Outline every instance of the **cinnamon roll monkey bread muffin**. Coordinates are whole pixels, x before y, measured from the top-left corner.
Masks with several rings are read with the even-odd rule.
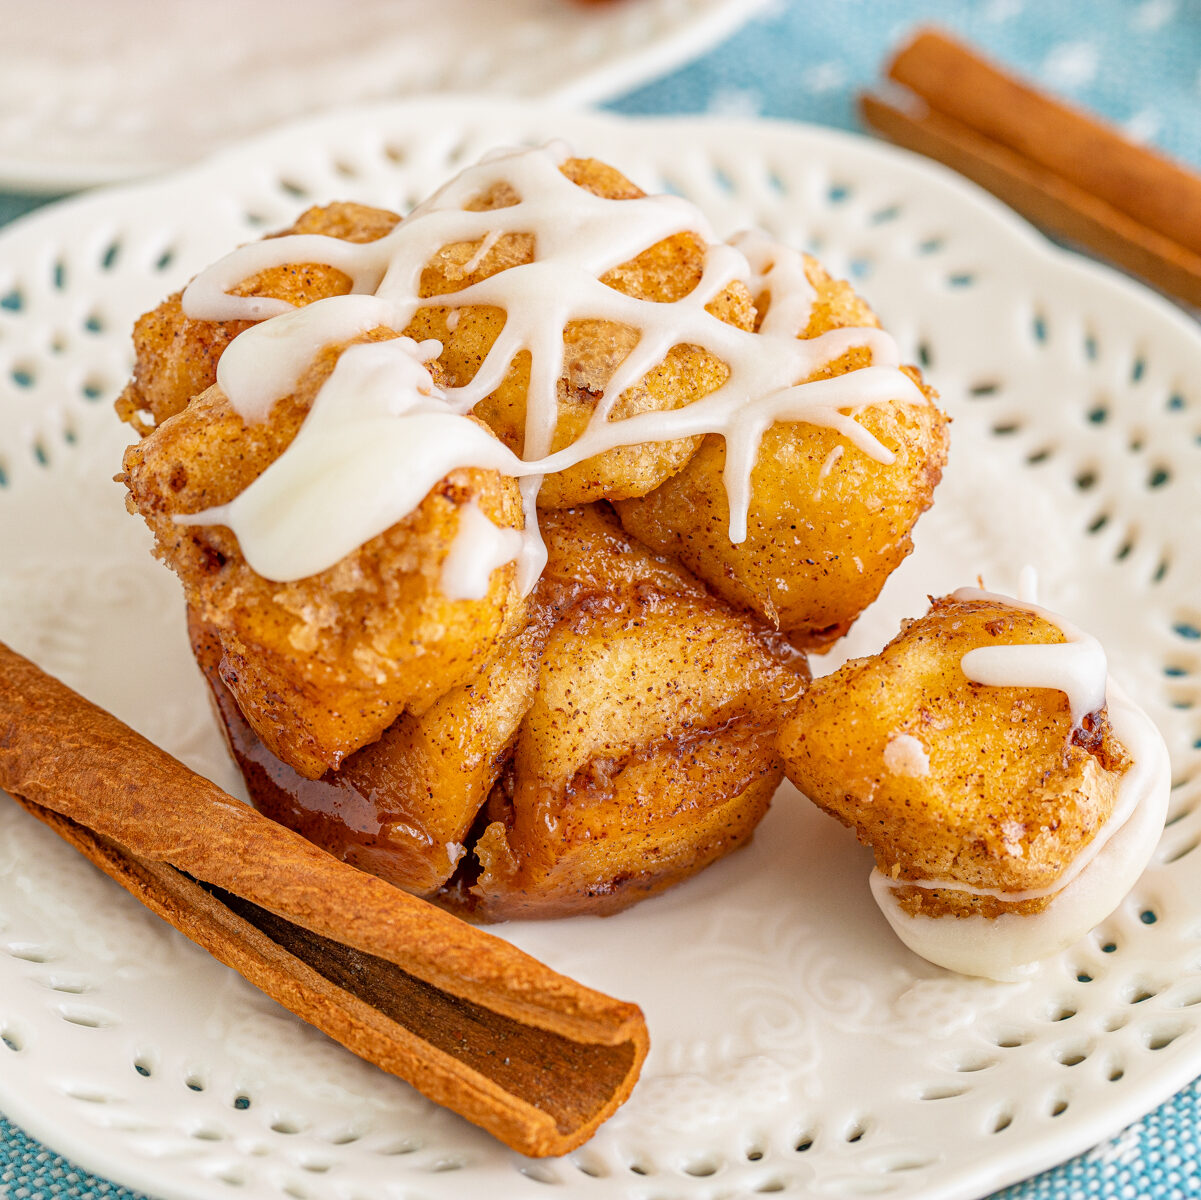
[[[348,203],[310,210],[287,232],[234,250],[136,325],[136,369],[117,410],[141,437],[124,456],[128,506],[150,524],[158,556],[181,578],[195,652],[255,805],[355,865],[480,920],[617,910],[685,878],[748,840],[784,773],[776,738],[810,682],[805,653],[844,634],[909,550],[913,524],[930,503],[947,453],[947,418],[863,301],[809,258],[755,233],[717,242],[698,210],[675,197],[647,196],[610,166],[550,148],[497,153],[463,172],[406,217]]]
[[[933,602],[926,616],[909,622],[879,654],[849,662],[813,685],[784,722],[780,742],[789,778],[821,808],[848,826],[875,852],[871,893],[896,934],[918,955],[960,972],[1004,980],[1018,978],[1033,963],[1071,945],[1116,909],[1148,863],[1163,829],[1171,781],[1166,746],[1152,723],[1109,676],[1106,654],[1097,639],[1025,597],[1018,599],[974,589],[963,589]]]

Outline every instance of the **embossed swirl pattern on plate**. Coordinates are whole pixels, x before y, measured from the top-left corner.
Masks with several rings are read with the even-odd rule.
[[[1195,868],[1201,837],[1201,572],[1195,551],[1201,502],[1201,396],[1194,378],[1199,335],[1180,314],[1111,274],[1056,253],[994,205],[936,169],[855,139],[793,127],[697,121],[638,123],[548,113],[517,105],[443,101],[376,109],[299,126],[164,183],[84,199],[26,220],[0,240],[0,635],[225,785],[235,786],[185,645],[178,595],[111,481],[125,439],[108,407],[127,370],[130,321],[230,245],[285,223],[309,203],[343,196],[405,209],[460,165],[495,145],[564,136],[652,188],[678,191],[701,203],[723,233],[754,222],[810,248],[861,285],[911,358],[922,363],[955,419],[951,467],[909,559],[839,653],[875,650],[926,597],[984,575],[992,586],[1011,587],[1022,562],[1038,564],[1048,600],[1104,638],[1116,673],[1164,728],[1175,766],[1171,819],[1155,861],[1130,899],[1099,929],[1019,986],[957,978],[917,961],[893,941],[866,895],[867,858],[848,835],[784,787],[755,844],[680,889],[613,919],[505,926],[503,933],[564,971],[645,1006],[655,1047],[635,1097],[586,1148],[562,1161],[526,1162],[337,1048],[159,924],[13,806],[0,810],[0,1108],[88,1167],[163,1196],[339,1198],[366,1196],[711,1196],[805,1189],[822,1196],[971,1197],[1083,1149],[1168,1094],[1201,1068],[1201,887]]]

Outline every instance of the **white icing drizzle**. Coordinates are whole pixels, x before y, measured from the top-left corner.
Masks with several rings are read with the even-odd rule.
[[[1114,732],[1132,759],[1120,782],[1116,809],[1129,814],[1065,885],[1041,912],[1029,915],[1006,913],[996,916],[936,917],[908,914],[901,908],[893,881],[876,870],[869,881],[873,896],[895,933],[910,949],[933,963],[955,971],[1004,981],[1020,978],[1031,970],[1031,964],[1067,948],[1115,910],[1136,882],[1155,850],[1166,818],[1171,781],[1169,756],[1161,734],[1145,715],[1111,679],[1107,693],[1109,717]]]
[[[517,560],[517,584],[522,595],[528,595],[533,589],[542,573],[548,558],[548,552],[540,533],[536,503],[543,476],[537,472],[521,479],[519,486],[522,498],[525,528],[523,545]]]
[[[229,504],[177,519],[182,524],[223,524],[234,530],[249,566],[265,578],[280,581],[302,578],[325,569],[410,514],[448,472],[465,465],[511,473],[521,469],[521,461],[485,428],[449,409],[425,366],[441,349],[439,342],[400,339],[349,346],[318,393],[291,447]],[[423,447],[419,459],[409,452],[414,441]]]
[[[394,312],[376,296],[352,295],[320,299],[301,309],[290,309],[237,336],[227,347],[218,362],[216,379],[235,411],[249,424],[264,421],[277,400],[295,391],[305,370],[311,365],[315,350],[325,345],[349,341],[379,327],[397,328]]]
[[[819,479],[824,480],[833,468],[836,463],[843,455],[845,451],[845,447],[841,445],[836,446],[827,454],[819,471]]]
[[[691,204],[672,196],[607,200],[573,184],[558,169],[568,150],[558,147],[497,153],[461,173],[377,242],[351,243],[319,235],[288,235],[242,247],[198,276],[183,293],[183,309],[193,319],[261,321],[234,339],[219,361],[218,382],[233,407],[248,422],[265,420],[275,400],[294,392],[317,352],[380,328],[403,330],[421,306],[449,308],[453,322],[465,305],[492,305],[507,313],[502,331],[469,384],[443,392],[422,391],[423,401],[359,404],[339,363],[297,437],[267,473],[231,504],[186,518],[192,524],[222,523],[233,527],[251,567],[270,578],[290,581],[332,565],[385,516],[400,520],[446,472],[457,466],[490,467],[520,479],[527,529],[518,560],[522,590],[532,589],[546,557],[536,530],[536,499],[541,477],[617,447],[719,433],[725,440],[731,541],[745,540],[753,470],[764,431],[780,420],[832,427],[881,464],[894,455],[854,418],[862,408],[893,402],[925,404],[921,391],[901,370],[894,340],[876,328],[844,328],[802,340],[814,297],[800,254],[776,245],[763,234],[741,234],[734,244],[712,244],[707,223]],[[609,321],[638,330],[638,342],[612,375],[583,436],[552,455],[566,324],[587,319]],[[616,400],[680,345],[699,346],[727,364],[728,377],[720,387],[686,408],[612,419]],[[658,303],[629,297],[600,282],[604,275],[666,238],[691,230],[708,242],[700,284],[678,302]],[[486,434],[464,416],[498,386],[521,351],[531,355],[523,463],[501,446],[485,451]],[[533,236],[533,258],[447,295],[419,298],[421,272],[447,245],[480,243],[461,271],[469,276],[507,233]],[[353,292],[294,309],[284,301],[230,295],[231,289],[263,270],[299,262],[327,263],[350,276]],[[741,331],[704,310],[735,279],[771,300],[758,332]],[[855,347],[869,351],[872,365],[832,378],[801,382]],[[462,540],[487,558],[492,535],[476,525]],[[513,203],[479,212],[465,207],[501,189]],[[370,520],[354,511],[365,504]]]
[[[982,668],[967,662],[977,650],[964,655],[963,672],[978,682],[1000,686],[1048,687],[1066,692],[1076,720],[1105,706],[1113,735],[1127,751],[1129,761],[1119,781],[1114,807],[1102,827],[1050,886],[1011,891],[969,885],[956,881],[894,879],[874,869],[869,883],[877,904],[902,942],[927,960],[956,971],[1001,980],[1019,979],[1034,963],[1071,945],[1116,908],[1147,864],[1162,832],[1170,788],[1170,765],[1165,744],[1156,727],[1107,673],[1105,654],[1097,641],[1059,616],[1035,605],[1036,580],[1032,567],[1022,570],[1018,599],[974,589],[956,590],[952,599],[964,601],[988,600],[1032,612],[1055,624],[1069,640],[1061,645],[996,647],[988,649],[1030,651],[1000,665],[986,660]],[[1034,914],[1003,913],[996,917],[910,915],[901,907],[897,891],[910,886],[942,889],[1014,903],[1052,897],[1044,909]],[[1061,652],[1076,647],[1069,657]]]
[[[494,248],[502,235],[499,231],[492,230],[484,237],[475,253],[462,268],[463,275],[471,275],[480,267],[490,251]]]
[[[815,503],[821,500],[823,493],[825,480],[837,462],[844,455],[845,447],[841,444],[832,448],[826,456],[818,473],[818,485],[813,494],[813,499]]]
[[[363,254],[361,245],[324,235],[295,235],[288,235],[288,253],[281,254],[273,239],[246,244],[224,256],[191,281],[183,294],[183,310],[187,316],[220,320],[264,320],[292,311],[293,305],[282,299],[254,296],[234,297],[231,291],[249,278],[271,268],[308,262],[325,264],[343,272],[352,279],[352,293],[374,294],[382,279],[381,262],[376,256]]]
[[[805,271],[804,256],[794,249],[777,243],[761,230],[747,230],[734,235],[729,242],[745,256],[752,273],[747,285],[757,304],[764,294],[770,295],[770,304],[761,324],[761,330],[794,338],[802,334],[808,323],[817,294]]]
[[[1084,717],[1104,707],[1108,679],[1106,654],[1098,640],[1054,613],[1035,604],[1036,577],[1032,566],[1022,569],[1018,598],[971,588],[958,589],[951,598],[958,601],[988,601],[1033,613],[1060,628],[1068,642],[1049,645],[1008,645],[973,649],[964,655],[960,665],[968,679],[987,685],[1063,690],[1069,698],[1074,726],[1079,726]],[[1043,887],[1012,891],[971,885],[957,880],[906,879],[888,880],[883,886],[947,890],[975,896],[997,898],[1016,903],[1051,896],[1078,876],[1133,815],[1139,797],[1128,789],[1119,789],[1118,801],[1101,828],[1052,884]]]
[[[964,655],[961,664],[964,673],[971,681],[991,686],[1050,688],[1063,691],[1068,698],[1073,724],[1079,726],[1085,717],[1104,706],[1107,663],[1104,649],[1098,640],[1061,617],[1026,599],[1017,599],[977,589],[965,588],[952,593],[952,599],[959,601],[992,601],[1035,614],[1058,627],[1066,639],[1064,643],[1049,645],[1001,645],[975,648]]]
[[[440,584],[443,594],[450,600],[481,600],[487,595],[492,571],[518,558],[525,543],[522,532],[514,529],[497,527],[483,512],[473,499],[459,509],[459,529],[441,568]]]
[[[899,733],[892,736],[887,743],[883,752],[883,761],[888,770],[896,775],[917,778],[927,777],[930,773],[930,763],[927,749],[917,737],[907,733]]]

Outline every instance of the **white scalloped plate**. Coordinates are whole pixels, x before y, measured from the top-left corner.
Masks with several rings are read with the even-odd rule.
[[[309,201],[349,196],[401,209],[493,144],[561,137],[617,164],[650,189],[673,188],[699,201],[723,232],[757,221],[857,278],[909,355],[923,362],[955,419],[951,465],[913,554],[848,641],[848,652],[875,649],[933,593],[973,580],[1010,588],[1022,562],[1040,566],[1046,600],[1102,636],[1114,671],[1165,730],[1176,772],[1171,824],[1137,892],[1098,930],[1018,986],[963,979],[924,964],[895,943],[867,895],[868,858],[848,833],[784,788],[753,845],[686,885],[614,918],[511,925],[500,931],[563,971],[645,1007],[654,1045],[643,1079],[628,1105],[580,1152],[554,1163],[525,1161],[317,1035],[150,916],[13,805],[0,808],[0,1109],[89,1168],[162,1196],[195,1200],[393,1197],[716,1197],[786,1190],[814,1196],[886,1195],[934,1200],[976,1196],[1081,1151],[1166,1097],[1201,1069],[1201,833],[1200,672],[1201,336],[1178,311],[1113,274],[1054,250],[989,199],[931,165],[847,136],[793,126],[689,120],[635,123],[465,98],[371,109],[299,125],[161,183],[84,198],[27,218],[0,240],[0,636],[224,785],[235,786],[186,648],[179,595],[111,480],[126,438],[108,407],[128,368],[130,320],[231,245],[286,222]]]
[[[479,90],[567,103],[595,102],[642,84],[710,48],[765,6],[767,0],[366,0],[340,5],[327,0],[289,0],[288,5],[237,0],[180,0],[156,5],[145,0],[58,0],[52,5],[0,1],[0,187],[54,192],[127,179],[184,165],[282,122],[348,105],[440,92]]]

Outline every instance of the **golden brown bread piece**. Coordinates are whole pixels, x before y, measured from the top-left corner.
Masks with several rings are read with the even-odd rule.
[[[182,311],[179,292],[136,321],[133,334],[135,362],[132,378],[115,404],[119,417],[145,436],[215,382],[217,363],[228,342],[253,323],[248,321],[217,322],[187,318]],[[342,271],[320,264],[297,264],[269,269],[241,283],[234,294],[275,298],[300,306],[321,298],[350,292],[350,280]],[[284,234],[322,234],[354,242],[371,242],[391,231],[400,218],[387,211],[345,202],[308,210]]]
[[[217,634],[193,613],[188,623],[193,651],[209,683],[219,721],[257,809],[298,832],[341,859],[420,896],[430,896],[447,881],[462,858],[478,812],[511,753],[513,740],[537,685],[540,654],[554,617],[550,610],[535,605],[525,629],[504,641],[488,670],[445,694],[420,716],[405,712],[376,740],[350,755],[339,768],[314,781],[305,779],[266,748],[249,725],[219,673],[222,652]]]
[[[953,880],[974,887],[1014,892],[1050,887],[1110,815],[1126,760],[1124,749],[1111,734],[1104,710],[1089,716],[1086,729],[1074,729],[1066,697],[1055,689],[982,686],[967,679],[960,665],[964,654],[977,647],[1002,644],[1055,644],[1066,640],[1057,626],[1037,615],[995,601],[936,599],[926,617],[908,623],[879,655],[853,661],[813,683],[781,730],[780,745],[789,779],[818,805],[850,827],[875,851],[877,869],[896,880]],[[1015,902],[951,890],[909,887],[895,893],[905,911],[929,915],[1041,911],[1054,896]],[[912,763],[893,740],[904,735],[917,740],[928,759],[928,774]]]
[[[573,982],[506,943],[338,861],[299,836],[237,801],[0,643],[0,785],[160,915],[296,1013],[369,1060],[403,1078],[527,1155],[563,1154],[584,1141],[629,1096],[649,1044],[640,1010]]]
[[[135,333],[136,367],[117,411],[147,436],[125,454],[129,504],[146,518],[156,536],[156,552],[181,576],[188,605],[222,639],[222,675],[260,739],[301,774],[316,779],[357,749],[374,741],[403,711],[419,714],[482,667],[522,619],[513,566],[500,567],[484,600],[448,602],[437,587],[440,570],[458,526],[458,507],[473,499],[501,527],[521,527],[516,484],[485,471],[456,471],[408,518],[329,570],[290,585],[270,585],[249,570],[233,535],[223,527],[180,527],[173,518],[230,501],[288,446],[341,348],[322,350],[292,396],[277,402],[266,422],[243,423],[213,383],[221,351],[247,325],[184,319],[177,295],[141,320]],[[686,460],[700,439],[616,449],[547,481],[541,502],[554,506],[593,496],[643,494]],[[564,333],[567,376],[561,385],[561,415],[556,447],[581,431],[610,375],[632,344],[632,332],[601,321],[573,322]],[[700,278],[705,247],[698,235],[682,234],[659,243],[605,278],[612,287],[653,300],[672,300],[691,290]],[[446,328],[448,309],[422,309],[407,332],[442,337],[445,349],[433,374],[444,387],[471,379],[504,322],[497,309],[463,308],[453,332]],[[724,381],[726,366],[694,347],[682,346],[616,403],[615,416],[688,403]],[[439,252],[421,277],[422,295],[444,294],[532,256],[532,238],[510,234],[496,242],[471,273],[464,271],[482,243],[453,244]],[[266,270],[237,288],[238,293],[275,296],[299,305],[349,290],[349,279],[337,270],[309,265]],[[395,215],[350,204],[308,211],[291,230],[372,242],[392,229]],[[476,409],[479,417],[519,450],[523,442],[529,355],[521,355],[495,393]],[[570,160],[563,171],[580,186],[616,199],[642,195],[617,172],[591,160]],[[754,315],[745,287],[733,285],[709,307],[719,315],[748,328]],[[478,209],[512,203],[512,196],[501,192],[479,199]],[[395,337],[397,331],[376,329],[361,341]]]
[[[144,516],[156,538],[156,554],[179,575],[189,608],[217,632],[223,648],[222,676],[261,739],[302,774],[314,779],[378,736],[407,708],[420,712],[481,668],[512,629],[520,627],[523,611],[512,562],[493,571],[488,593],[480,600],[447,600],[438,578],[458,528],[461,506],[473,500],[500,527],[521,528],[524,522],[516,482],[490,470],[454,470],[409,516],[323,572],[292,583],[272,583],[248,566],[231,531],[226,526],[181,526],[173,518],[229,502],[264,471],[290,443],[343,347],[321,351],[291,396],[276,404],[268,421],[247,425],[215,384],[126,452],[124,462],[129,508]],[[362,341],[392,337],[390,331],[376,330]]]
[[[896,456],[891,466],[875,461],[835,430],[805,423],[778,423],[765,432],[751,478],[752,492],[746,540],[736,545],[729,541],[729,508],[722,476],[726,455],[723,439],[711,435],[683,468],[650,495],[617,503],[622,523],[646,544],[675,556],[728,602],[756,613],[787,633],[797,645],[818,649],[841,637],[912,548],[911,534],[918,517],[930,504],[947,455],[947,420],[915,368],[905,368],[931,401],[928,405],[897,403],[865,407],[854,418]],[[878,326],[877,319],[846,283],[832,279],[809,258],[805,269],[818,294],[804,338],[842,327]],[[827,378],[870,365],[870,351],[851,350],[815,374],[813,379]]]
[[[747,840],[783,774],[773,741],[780,720],[809,677],[804,659],[766,626],[715,599],[681,567],[648,551],[623,531],[607,505],[544,513],[549,563],[530,607],[530,621],[482,676],[453,690],[420,716],[409,714],[319,782],[302,781],[256,742],[213,670],[214,650],[199,623],[193,623],[193,645],[206,669],[226,729],[256,806],[348,861],[424,896],[447,884],[440,901],[482,920],[617,910],[679,881]]]
[[[599,500],[643,495],[681,468],[701,442],[696,436],[666,442],[614,448],[546,479],[538,498],[541,506],[555,509]],[[571,321],[564,330],[564,360],[567,369],[558,386],[559,414],[551,449],[556,450],[573,442],[585,428],[615,368],[638,340],[635,331],[608,321]],[[679,345],[638,384],[625,391],[611,410],[611,419],[679,408],[718,388],[729,375],[725,363],[694,345]],[[658,243],[602,278],[604,283],[625,294],[657,302],[672,302],[691,292],[701,279],[706,244],[697,233],[680,233]],[[448,309],[432,307],[420,310],[407,332],[416,339],[437,338],[445,347],[439,361],[456,387],[470,381],[504,325],[504,314],[497,308],[473,306],[461,308],[453,331],[447,328]],[[482,242],[452,244],[441,251],[421,278],[421,295],[428,297],[456,291],[533,257],[533,238],[527,235],[501,236],[470,273],[464,268],[475,261]],[[525,351],[517,357],[502,384],[473,410],[519,456],[523,451],[530,358]],[[633,199],[645,194],[612,168],[593,159],[569,159],[562,172],[580,187],[610,199]],[[748,330],[755,316],[748,291],[741,283],[732,283],[707,307],[716,317]],[[513,196],[502,189],[472,207],[485,209],[513,203]]]
[[[460,874],[457,898],[478,919],[614,912],[679,882],[749,840],[783,774],[774,746],[775,731],[809,678],[806,662],[769,629],[712,598],[685,570],[644,548],[623,532],[606,505],[545,514],[544,524],[550,559],[537,596],[561,614],[542,653],[536,693],[518,732],[513,756],[489,798],[474,851],[479,877]]]

